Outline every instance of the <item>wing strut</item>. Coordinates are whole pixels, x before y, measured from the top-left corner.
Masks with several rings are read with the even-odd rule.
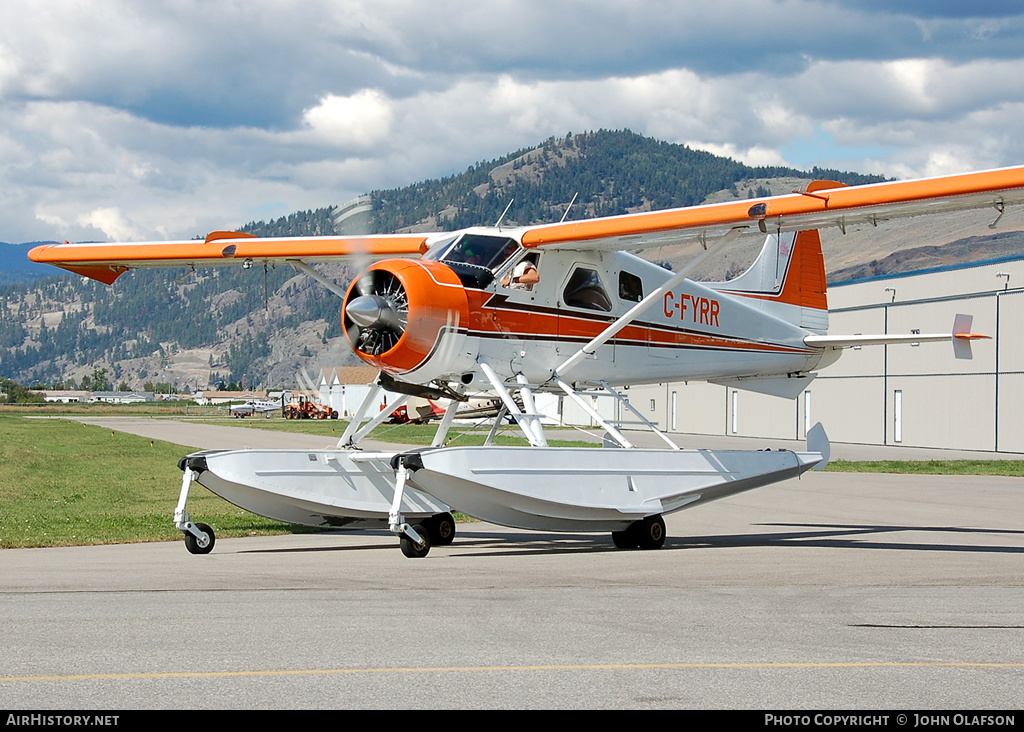
[[[359,429],[362,422],[366,417],[381,390],[379,384],[372,384],[357,412],[353,417],[337,445],[338,449],[353,448],[375,428],[409,399],[409,395],[400,395],[396,400],[379,411],[363,428]]]
[[[460,402],[455,399],[451,399],[445,411],[441,421],[435,433],[435,436],[431,443],[431,447],[438,447],[442,446],[456,415]]]
[[[599,382],[604,389],[611,394],[622,404],[665,442],[668,444],[671,449],[679,450],[682,449],[653,423],[637,410],[625,397],[615,390],[605,381]]]
[[[520,428],[533,447],[547,447],[547,443],[539,416],[533,407],[533,400],[527,385],[521,384],[521,393],[523,393],[524,408],[533,414],[526,414],[520,410],[506,387],[493,369],[481,356],[477,358],[481,370],[499,396],[504,406],[515,418]]]
[[[594,409],[592,405],[568,384],[556,376],[554,380],[559,387],[575,402],[607,431],[610,436],[622,447],[628,449],[634,448],[632,444],[613,426],[608,422]]]
[[[562,364],[555,371],[556,380],[560,377],[564,378],[566,374],[586,358],[594,354],[598,348],[604,344],[648,309],[667,292],[679,284],[698,266],[706,259],[719,251],[746,231],[747,227],[739,226],[733,228],[662,285],[650,293]]]
[[[493,445],[502,421],[508,413],[507,405],[506,407],[503,403],[498,411],[484,445],[487,446]]]
[[[308,275],[329,290],[343,299],[346,295],[346,291],[333,282],[327,279],[316,270],[301,260],[286,260],[294,269]]]

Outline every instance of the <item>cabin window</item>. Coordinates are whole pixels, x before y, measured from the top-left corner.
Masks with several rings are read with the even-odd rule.
[[[566,306],[608,312],[612,310],[612,304],[601,282],[600,276],[596,270],[578,266],[571,276],[563,292],[563,301]]]
[[[643,298],[643,287],[641,279],[635,275],[625,271],[620,271],[619,278],[619,298],[623,300],[634,302],[640,302]]]

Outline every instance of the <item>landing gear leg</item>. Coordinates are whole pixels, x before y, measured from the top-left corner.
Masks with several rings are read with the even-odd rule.
[[[186,549],[192,554],[207,554],[211,552],[215,543],[215,534],[211,527],[203,523],[192,523],[186,509],[187,501],[191,486],[197,475],[187,464],[187,458],[185,458],[182,465],[183,471],[183,480],[178,502],[174,515],[175,528],[183,532]]]
[[[401,512],[401,508],[405,487],[409,472],[400,455],[393,464],[396,470],[396,486],[391,510],[389,514],[389,531],[399,535],[401,550],[406,557],[413,558],[425,557],[428,553],[430,548],[430,541],[427,528],[420,524],[411,526],[406,522]]]

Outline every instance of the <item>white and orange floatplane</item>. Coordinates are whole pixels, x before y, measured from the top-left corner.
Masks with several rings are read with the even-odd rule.
[[[110,284],[128,268],[291,264],[342,297],[341,321],[356,356],[382,372],[334,450],[207,450],[181,460],[184,477],[174,519],[192,553],[207,553],[214,545],[213,529],[191,521],[185,506],[194,480],[233,503],[257,514],[297,524],[346,527],[389,526],[407,557],[425,556],[431,547],[451,543],[456,530],[451,508],[497,524],[534,530],[610,532],[617,547],[658,548],[665,542],[665,514],[799,475],[828,461],[828,441],[819,425],[809,433],[807,451],[684,450],[631,406],[620,391],[628,385],[701,380],[792,399],[846,347],[951,340],[957,358],[971,357],[971,316],[957,316],[950,331],[932,334],[830,335],[820,228],[879,224],[892,218],[989,207],[997,213],[1024,200],[1024,167],[853,187],[819,180],[802,192],[766,198],[527,227],[491,227],[441,233],[302,238],[260,238],[219,231],[200,241],[40,246],[29,257]],[[430,447],[391,452],[362,451],[358,444],[409,397],[450,400]],[[601,425],[613,445],[599,448],[549,447],[535,396],[548,391],[569,398]],[[687,275],[744,233],[765,236],[762,251],[747,272],[727,282],[696,282]],[[445,447],[459,403],[482,395],[500,400],[489,437],[481,447]],[[591,406],[590,390],[613,394],[664,441],[666,449],[639,449]],[[635,251],[699,240],[703,252],[675,273],[637,257]],[[345,290],[313,268],[314,262],[373,259]],[[530,447],[502,447],[493,443],[499,422],[514,417]],[[373,415],[382,388],[404,395]]]

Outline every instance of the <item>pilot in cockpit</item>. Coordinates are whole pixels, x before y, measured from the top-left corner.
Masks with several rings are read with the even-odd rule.
[[[516,264],[511,273],[505,276],[502,280],[502,286],[516,290],[532,291],[534,286],[541,280],[536,265],[536,255],[531,253],[524,257],[520,262]]]

